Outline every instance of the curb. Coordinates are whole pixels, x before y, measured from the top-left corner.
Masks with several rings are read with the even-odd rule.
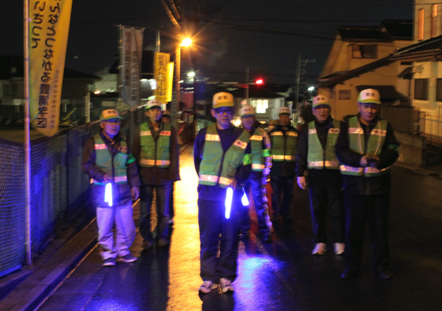
[[[31,274],[0,302],[0,309],[5,311],[34,310],[51,294],[78,264],[79,264],[86,254],[97,245],[96,237],[97,237],[96,231],[95,218],[80,232],[68,242],[47,261],[41,266],[30,272]]]
[[[395,166],[409,170],[423,175],[432,176],[440,176],[440,173],[439,173],[435,171],[425,169],[418,167],[409,166],[401,163],[395,163],[394,166]]]

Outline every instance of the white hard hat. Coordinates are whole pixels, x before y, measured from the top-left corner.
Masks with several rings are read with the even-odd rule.
[[[249,105],[243,105],[242,109],[241,107],[240,115],[241,117],[248,116],[255,116],[255,110],[253,106]]]
[[[328,98],[323,95],[317,95],[317,96],[313,98],[313,103],[312,107],[315,108],[322,105],[330,106],[329,101],[328,103]]]
[[[364,89],[366,90],[362,90],[359,95],[358,100],[359,103],[366,103],[381,104],[380,95],[378,90],[374,89]]]
[[[291,115],[291,112],[289,107],[280,107],[279,111],[279,115]]]
[[[213,107],[214,109],[224,107],[234,107],[234,98],[232,94],[225,92],[218,92],[220,93],[216,93],[213,97]]]
[[[147,102],[146,110],[150,109],[154,107],[158,107],[161,108],[162,104],[162,102],[156,99],[152,99]]]

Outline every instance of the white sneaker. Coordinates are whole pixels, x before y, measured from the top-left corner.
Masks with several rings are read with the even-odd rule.
[[[214,283],[211,281],[204,281],[202,285],[200,286],[199,291],[205,294],[210,293],[212,290],[217,288],[218,286],[218,284]]]
[[[334,251],[336,255],[342,255],[344,252],[345,248],[345,244],[343,243],[335,243],[334,246]]]
[[[317,243],[314,248],[312,252],[312,255],[324,255],[324,254],[326,251],[326,244],[324,243]]]
[[[220,280],[220,284],[222,293],[225,293],[229,291],[234,292],[234,288],[232,284],[231,285],[231,280],[225,278],[221,278]]]

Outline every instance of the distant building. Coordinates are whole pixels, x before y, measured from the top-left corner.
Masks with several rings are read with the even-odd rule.
[[[334,42],[320,76],[318,93],[328,96],[332,107],[332,114],[336,119],[341,119],[347,115],[356,114],[358,110],[356,104],[359,91],[365,88],[372,87],[376,88],[380,91],[382,100],[387,103],[392,105],[407,101],[407,96],[409,92],[409,81],[398,79],[398,75],[410,65],[406,62],[396,62],[389,57],[399,49],[407,46],[413,41],[413,22],[408,20],[386,20],[378,27],[362,27],[344,26],[339,28]]]

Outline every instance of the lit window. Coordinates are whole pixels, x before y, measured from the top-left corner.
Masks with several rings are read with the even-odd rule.
[[[269,107],[268,104],[268,100],[253,100],[252,99],[251,104],[256,110],[256,113],[266,113],[266,111]]]
[[[437,36],[437,19],[438,11],[437,13],[438,7],[437,3],[432,5],[431,23],[431,37],[433,37]]]
[[[418,24],[418,40],[423,40],[424,38],[424,9],[419,9]]]

